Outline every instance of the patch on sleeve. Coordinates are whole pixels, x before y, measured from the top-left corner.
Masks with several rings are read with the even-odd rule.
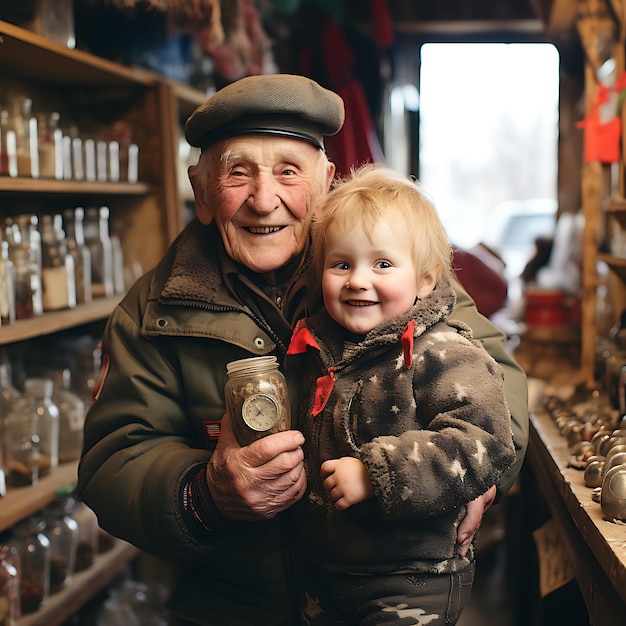
[[[96,402],[100,396],[107,375],[109,370],[110,362],[110,358],[107,353],[103,353],[101,359],[101,366],[99,374],[95,384],[91,399],[92,403]]]
[[[221,430],[221,420],[204,420],[203,425],[205,436],[207,440],[216,440],[219,438]]]

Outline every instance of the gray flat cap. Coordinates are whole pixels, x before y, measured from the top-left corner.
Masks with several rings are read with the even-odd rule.
[[[224,87],[194,111],[187,121],[185,127],[185,135],[189,144],[203,149],[215,142],[230,137],[247,134],[272,134],[306,140],[323,150],[323,136],[336,134],[342,127],[344,120],[344,103],[340,96],[306,77],[288,74],[273,74],[246,77]]]

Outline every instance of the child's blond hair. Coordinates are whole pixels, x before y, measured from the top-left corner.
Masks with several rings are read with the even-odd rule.
[[[335,182],[333,189],[316,208],[313,221],[312,251],[319,277],[323,272],[327,230],[331,224],[344,233],[360,223],[368,237],[381,217],[386,219],[398,235],[399,246],[405,241],[410,245],[418,280],[428,274],[450,281],[453,277],[451,260],[452,250],[447,234],[432,201],[417,181],[406,177],[386,166],[367,164],[351,172],[349,177]]]

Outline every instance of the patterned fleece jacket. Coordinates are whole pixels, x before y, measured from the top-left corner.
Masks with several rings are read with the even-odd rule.
[[[503,393],[503,377],[500,367],[472,337],[468,326],[447,319],[455,304],[455,294],[447,284],[439,284],[432,293],[417,302],[411,310],[370,331],[361,342],[344,349],[346,332],[323,311],[300,321],[294,331],[286,363],[295,424],[307,438],[304,445],[308,492],[291,510],[296,547],[301,545],[307,558],[325,571],[359,573],[388,573],[402,571],[441,573],[462,570],[475,557],[473,548],[464,559],[457,555],[456,541],[457,527],[465,513],[465,504],[488,490],[514,461],[510,416]],[[376,496],[345,511],[336,510],[320,479],[320,467],[324,460],[349,456],[358,458],[366,465]]]

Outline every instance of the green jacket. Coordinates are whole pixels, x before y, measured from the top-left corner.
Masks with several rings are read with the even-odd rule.
[[[169,605],[173,612],[193,622],[206,625],[293,624],[292,607],[283,557],[282,516],[267,522],[237,522],[202,534],[192,527],[181,506],[181,486],[205,466],[215,446],[210,424],[219,421],[225,412],[223,392],[227,362],[251,356],[276,354],[281,362],[291,335],[292,324],[304,314],[304,296],[313,293],[305,262],[296,259],[285,271],[284,283],[260,289],[225,256],[216,227],[204,227],[195,219],[184,229],[161,262],[134,285],[109,319],[104,333],[101,379],[85,421],[85,446],[78,473],[77,493],[96,513],[102,528],[148,552],[180,566],[180,585]],[[507,400],[512,413],[517,462],[499,485],[505,493],[519,472],[527,441],[528,423],[525,376],[504,350],[501,333],[477,313],[470,300],[461,294],[461,305],[452,315],[467,322],[506,371]]]

